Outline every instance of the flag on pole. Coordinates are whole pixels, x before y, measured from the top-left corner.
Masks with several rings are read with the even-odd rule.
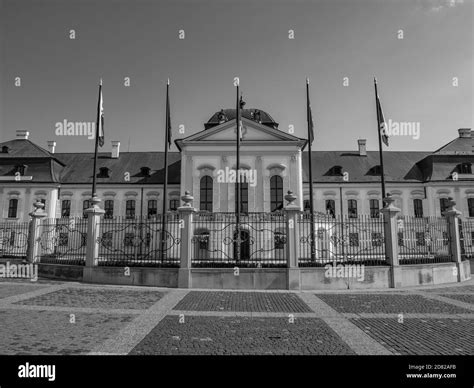
[[[104,134],[104,112],[103,105],[102,84],[102,79],[100,80],[99,91],[98,112],[97,111],[96,133],[98,137],[98,143],[101,148],[104,144],[105,139]]]
[[[169,80],[168,78],[167,85],[166,105],[166,123],[167,127],[166,130],[167,132],[168,148],[171,148],[172,140],[172,133],[171,126],[170,111],[169,92]]]
[[[243,101],[242,94],[240,97],[238,108],[239,109],[237,117],[238,123],[239,138],[241,141],[243,140],[242,123],[241,111],[246,102]]]
[[[382,140],[385,145],[388,146],[388,139],[389,137],[387,133],[387,127],[384,116],[377,90],[377,84],[375,79],[376,97],[377,112],[378,126]]]
[[[307,120],[309,131],[309,141],[311,145],[314,140],[314,127],[310,103],[309,94],[309,79],[307,79]]]

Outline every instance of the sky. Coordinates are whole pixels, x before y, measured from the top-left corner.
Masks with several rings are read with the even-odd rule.
[[[56,134],[57,122],[95,122],[99,79],[103,79],[106,143],[102,150],[110,152],[112,140],[120,140],[122,151],[164,151],[166,80],[170,79],[171,118],[174,140],[203,130],[205,122],[219,109],[235,107],[234,77],[239,77],[246,107],[267,111],[285,132],[293,125],[295,136],[306,137],[306,77],[310,78],[310,97],[316,136],[312,150],[356,150],[358,138],[366,138],[369,151],[378,147],[373,77],[377,76],[379,93],[386,121],[410,123],[419,128],[419,135],[391,136],[389,150],[435,150],[457,136],[457,128],[473,126],[473,0],[415,0],[233,1],[69,0],[0,0],[0,142],[12,139],[19,128],[29,130],[31,140],[44,147],[49,139],[57,142],[56,152],[93,152],[94,143],[85,136],[60,136]],[[130,86],[125,86],[125,77],[130,77]],[[184,133],[177,132],[180,125],[184,126]]]

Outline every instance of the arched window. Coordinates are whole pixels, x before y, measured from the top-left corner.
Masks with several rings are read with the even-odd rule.
[[[275,175],[270,178],[270,191],[271,207],[271,211],[282,210],[283,208],[283,180],[281,176]]]
[[[89,208],[90,208],[90,201],[88,200],[84,200],[83,203],[83,218],[87,218],[88,216],[88,214],[84,211]]]
[[[422,199],[417,198],[413,200],[414,212],[415,217],[418,218],[422,218],[423,216],[423,206]]]
[[[358,216],[357,205],[357,201],[354,199],[349,199],[348,202],[348,214],[349,218],[357,218]]]
[[[135,218],[135,200],[127,200],[126,203],[126,219],[131,219]]]
[[[208,176],[203,176],[200,181],[200,210],[208,211],[212,212],[213,208],[213,181],[212,177]]]
[[[370,217],[373,218],[378,218],[379,216],[379,200],[377,199],[371,199],[369,200],[370,210]]]
[[[17,217],[18,203],[18,199],[14,198],[9,200],[8,214],[8,218],[15,218]]]
[[[112,219],[113,218],[114,206],[114,201],[112,200],[105,200],[104,203],[104,212],[105,210],[104,218],[108,219]]]
[[[147,214],[148,218],[151,218],[157,215],[157,200],[151,199],[149,200],[148,201],[148,207]]]

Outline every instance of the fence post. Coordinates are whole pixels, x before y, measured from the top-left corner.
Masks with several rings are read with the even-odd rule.
[[[460,240],[460,236],[459,225],[461,212],[455,208],[456,203],[451,196],[449,197],[448,208],[443,214],[447,220],[447,228],[449,247],[449,252],[452,260],[456,265],[453,270],[458,282],[466,280],[470,276],[466,272],[462,262]]]
[[[285,209],[287,215],[286,236],[287,272],[287,289],[292,290],[298,290],[301,288],[300,279],[300,270],[298,265],[299,253],[299,228],[298,221],[301,214],[301,207],[294,203],[297,198],[290,190],[285,197],[285,199],[288,203]]]
[[[97,262],[99,254],[100,221],[101,216],[106,212],[97,205],[102,201],[97,197],[93,197],[91,200],[92,206],[84,211],[87,215],[87,236],[86,257],[85,266],[87,269],[84,273],[84,280],[90,280],[92,273],[92,267],[97,266]]]
[[[386,258],[390,265],[390,288],[398,288],[402,287],[402,275],[399,263],[398,231],[397,216],[400,211],[400,209],[394,206],[394,200],[389,192],[384,199],[385,206],[379,211],[383,214],[384,222],[384,230],[385,252]]]
[[[192,249],[193,223],[193,215],[196,211],[196,209],[192,207],[192,202],[194,198],[191,196],[189,191],[186,191],[184,196],[180,197],[184,203],[178,210],[180,222],[179,223],[181,230],[180,259],[180,266],[178,274],[178,288],[188,288],[192,287],[191,271]]]
[[[44,204],[38,201],[32,205],[36,208],[28,215],[32,218],[29,223],[28,239],[27,252],[27,258],[26,258],[29,263],[33,263],[40,260],[36,260],[37,258],[39,259],[39,250],[40,226],[41,220],[47,216],[46,212],[44,210]]]

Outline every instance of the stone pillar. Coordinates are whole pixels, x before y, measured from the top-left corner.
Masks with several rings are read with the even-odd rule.
[[[86,258],[85,267],[91,268],[98,265],[97,264],[99,253],[100,222],[100,219],[104,214],[106,212],[97,205],[102,201],[97,197],[93,197],[91,200],[92,206],[84,211],[87,215],[87,239],[86,254]]]
[[[447,218],[448,234],[449,247],[449,251],[452,260],[455,264],[454,274],[457,278],[457,281],[460,282],[466,280],[470,278],[470,274],[466,273],[465,269],[462,263],[461,251],[460,230],[460,218],[461,212],[455,208],[456,203],[452,197],[449,197],[449,208],[445,211],[443,215]]]
[[[400,211],[400,209],[394,206],[394,200],[389,192],[384,199],[384,206],[381,210],[384,220],[384,230],[385,250],[385,254],[389,264],[390,264],[390,288],[398,288],[402,287],[402,277],[398,254],[399,254],[398,237],[397,216]]]
[[[289,202],[285,208],[285,212],[287,216],[286,235],[287,274],[287,289],[292,290],[300,290],[301,286],[300,283],[300,270],[298,265],[299,253],[299,248],[300,244],[299,239],[299,234],[298,221],[301,216],[301,207],[294,203],[297,198],[290,190],[285,197],[285,200]]]
[[[184,196],[180,197],[185,204],[177,209],[179,214],[181,233],[180,260],[180,266],[178,276],[178,288],[188,288],[192,287],[191,270],[193,226],[193,215],[196,211],[196,209],[192,207],[192,202],[194,198],[191,196],[189,191],[186,191]]]
[[[30,263],[40,262],[39,258],[40,250],[39,243],[41,229],[40,226],[41,220],[47,216],[46,212],[44,210],[44,204],[38,201],[32,205],[36,208],[28,214],[31,218],[29,224],[28,242],[27,249],[27,261]]]

